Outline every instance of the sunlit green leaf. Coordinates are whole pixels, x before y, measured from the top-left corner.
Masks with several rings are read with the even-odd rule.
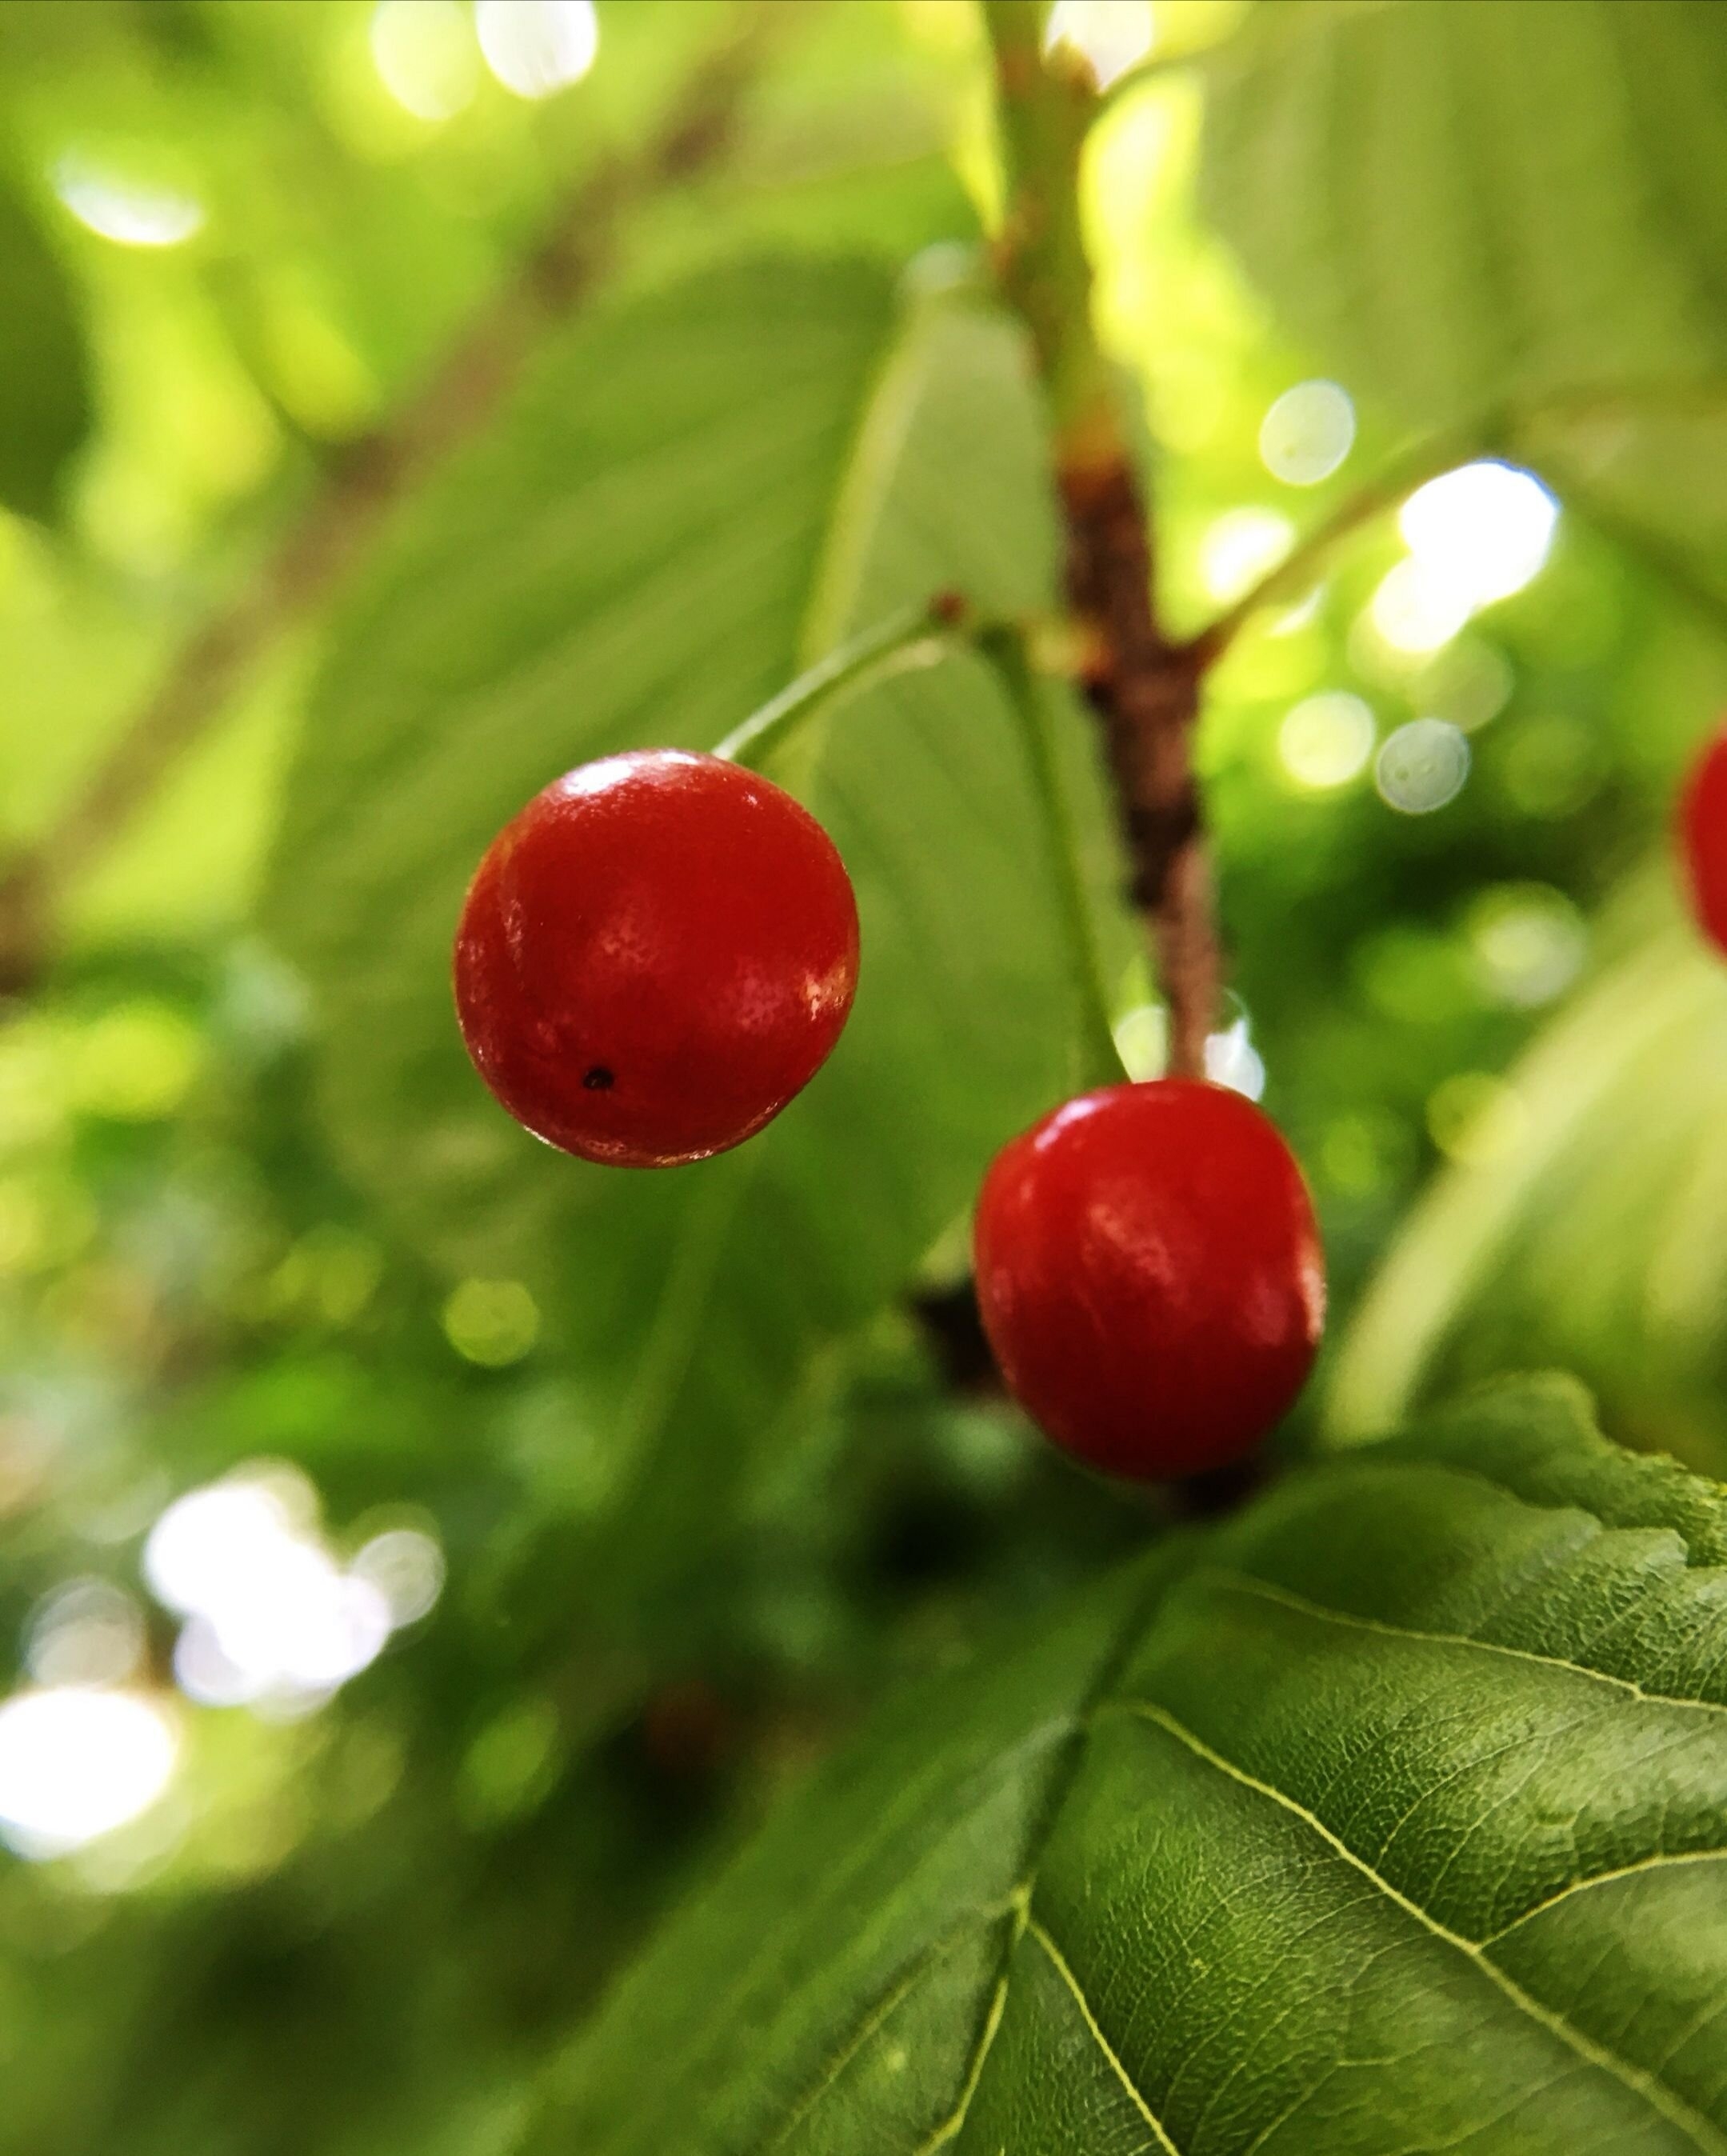
[[[495,435],[421,505],[394,557],[350,613],[307,728],[275,875],[274,920],[315,986],[324,1017],[323,1097],[341,1153],[418,1245],[452,1271],[523,1279],[546,1305],[546,1351],[576,1367],[644,1525],[685,1522],[788,1440],[828,1348],[894,1289],[967,1198],[993,1147],[1058,1093],[1068,1064],[1071,1009],[1038,831],[1013,736],[981,670],[968,662],[898,679],[841,711],[803,776],[858,884],[865,952],[857,1010],[830,1066],[763,1138],[715,1163],[649,1178],[580,1166],[536,1145],[495,1108],[468,1066],[450,1015],[448,949],[464,882],[489,835],[529,793],[575,762],[628,744],[709,743],[848,626],[951,583],[999,605],[1038,599],[1051,551],[1030,409],[1011,338],[986,317],[930,302],[902,314],[877,270],[782,264],[714,274],[565,338]]]
[[[1402,1228],[1357,1311],[1330,1372],[1328,1414],[1340,1437],[1391,1428],[1435,1387],[1535,1354],[1561,1359],[1598,1389],[1617,1429],[1716,1469],[1727,1463],[1727,1434],[1719,1404],[1727,1364],[1727,1254],[1719,1226],[1727,1208],[1727,974],[1689,924],[1676,920],[1663,877],[1627,901],[1640,917],[1620,954],[1550,1025],[1508,1074],[1499,1142],[1443,1172]]]
[[[1719,377],[1727,353],[1727,300],[1715,269],[1727,231],[1727,150],[1718,121],[1727,79],[1727,30],[1716,10],[1663,0],[1629,8],[1598,0],[1455,8],[1442,0],[1400,0],[1400,4],[1343,9],[1263,9],[1263,29],[1235,41],[1214,64],[1203,181],[1207,205],[1281,312],[1357,385],[1437,425],[1587,391]]]
[[[1627,526],[1663,536],[1727,592],[1727,533],[1719,515],[1720,475],[1727,460],[1727,296],[1718,269],[1727,233],[1727,17],[1684,0],[1504,0],[1504,5],[1397,0],[1388,5],[1268,9],[1212,64],[1202,182],[1205,205],[1279,315],[1345,383],[1425,429],[1457,430],[1461,445],[1500,448],[1586,491]]]

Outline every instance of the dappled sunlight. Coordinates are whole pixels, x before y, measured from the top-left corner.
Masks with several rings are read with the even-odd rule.
[[[1346,691],[1327,691],[1304,699],[1285,714],[1278,734],[1279,755],[1284,769],[1301,788],[1315,792],[1329,791],[1345,785],[1364,771],[1373,752],[1376,726],[1371,709],[1361,698]]]
[[[484,62],[498,81],[519,97],[531,100],[545,99],[581,80],[592,66],[597,52],[599,30],[593,0],[476,0],[474,23]]]
[[[1267,508],[1245,507],[1227,512],[1207,528],[1200,543],[1200,570],[1205,589],[1212,599],[1224,603],[1241,597],[1288,556],[1295,537],[1294,522],[1279,512]]]
[[[146,1644],[143,1613],[131,1596],[104,1578],[92,1578],[68,1581],[46,1595],[31,1613],[25,1629],[24,1665],[37,1683],[49,1687],[121,1685],[136,1676],[143,1660]]]
[[[424,1533],[387,1533],[366,1546],[346,1568],[340,1563],[319,1532],[317,1496],[306,1477],[283,1465],[243,1469],[175,1500],[157,1519],[144,1546],[144,1576],[160,1604],[184,1620],[174,1655],[175,1674],[187,1696],[206,1706],[250,1706],[261,1712],[292,1714],[315,1708],[377,1658],[394,1630],[427,1614],[443,1581],[441,1557]]]
[[[1104,2148],[1555,2155],[1727,2135],[1709,2011],[1726,1991],[1727,1693],[1704,1621],[1727,1532],[1727,613],[1717,419],[1727,13],[1572,0],[1427,7],[1214,0],[0,0],[0,2156],[718,2156],[742,2149],[1099,2156]],[[644,758],[749,798],[656,838],[618,783]],[[801,872],[768,873],[767,814],[833,864],[832,935]],[[541,800],[569,827],[531,875],[519,819]],[[845,1010],[794,1069],[788,1040]]]
[[[172,1712],[163,1702],[141,1694],[81,1686],[54,1686],[17,1694],[0,1705],[0,1835],[20,1855],[39,1861],[67,1854],[139,1817],[163,1794],[174,1774],[181,1740]]]
[[[1470,753],[1468,740],[1458,727],[1436,717],[1422,717],[1397,728],[1383,743],[1375,764],[1376,783],[1381,797],[1390,806],[1408,815],[1426,814],[1447,806],[1460,793],[1469,773]]]
[[[369,27],[370,47],[380,80],[396,101],[413,116],[433,125],[454,117],[472,102],[479,79],[479,55],[471,15],[454,0],[377,0]]]
[[[1299,383],[1279,396],[1268,409],[1259,431],[1258,444],[1261,458],[1271,475],[1292,485],[1314,486],[1332,475],[1347,458],[1356,436],[1355,407],[1346,391],[1331,381],[1314,380]]]
[[[54,190],[69,211],[89,230],[121,246],[149,249],[172,249],[193,238],[204,226],[207,216],[202,204],[192,193],[130,177],[81,151],[68,151],[54,166]]]
[[[1157,38],[1152,0],[1056,0],[1047,21],[1045,40],[1047,48],[1066,47],[1088,61],[1094,81],[1104,89],[1152,52]]]
[[[1515,594],[1539,573],[1549,557],[1558,519],[1558,506],[1550,492],[1533,475],[1494,459],[1468,465],[1427,483],[1408,497],[1398,514],[1398,527],[1413,559],[1436,585],[1450,588],[1471,611]]]

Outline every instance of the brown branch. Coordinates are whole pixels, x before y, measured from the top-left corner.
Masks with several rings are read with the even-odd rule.
[[[1149,512],[1131,460],[1109,369],[1095,341],[1090,320],[1091,278],[1079,227],[1077,185],[1079,154],[1099,101],[1084,62],[1058,51],[1045,62],[1041,49],[1042,10],[1028,0],[985,0],[992,43],[1007,196],[997,260],[1004,292],[1028,326],[1051,413],[1056,484],[1066,537],[1066,591],[1084,641],[1083,686],[1100,723],[1130,865],[1130,896],[1146,918],[1169,1018],[1171,1071],[1198,1076],[1218,1003],[1221,969],[1200,803],[1189,747],[1203,670],[1191,649],[1166,637],[1154,606]]]
[[[659,134],[640,151],[612,157],[575,191],[545,239],[464,331],[417,394],[390,421],[345,449],[320,489],[242,593],[196,628],[54,829],[0,878],[0,992],[23,987],[40,971],[57,903],[67,885],[123,831],[174,763],[220,720],[246,674],[264,650],[336,588],[391,512],[452,450],[484,425],[522,368],[538,331],[582,304],[612,263],[627,212],[646,196],[713,167],[730,145],[776,10],[756,8],[734,36],[698,67]]]
[[[1124,449],[1102,463],[1058,462],[1057,477],[1066,534],[1066,584],[1070,603],[1087,639],[1083,686],[1101,726],[1130,863],[1129,896],[1147,920],[1169,1019],[1169,1069],[1178,1075],[1203,1075],[1205,1045],[1217,1011],[1221,974],[1201,803],[1190,761],[1191,732],[1198,711],[1201,670],[1181,649],[1166,640],[1153,612],[1146,510]]]

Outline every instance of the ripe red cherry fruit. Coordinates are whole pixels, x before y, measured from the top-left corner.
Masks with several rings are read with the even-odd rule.
[[[1705,934],[1722,951],[1727,953],[1727,727],[1721,729],[1706,746],[1694,765],[1680,799],[1679,834],[1693,911]]]
[[[480,1075],[510,1114],[552,1145],[592,1160],[643,1168],[692,1162],[733,1147],[761,1129],[809,1081],[836,1043],[853,998],[859,934],[852,885],[823,828],[792,797],[761,777],[715,757],[659,749],[618,755],[577,768],[542,791],[501,831],[484,857],[467,895],[454,950],[455,994],[462,1033]]]
[[[1138,1480],[1172,1478],[1226,1463],[1250,1450],[1289,1406],[1309,1373],[1323,1325],[1325,1266],[1310,1202],[1298,1167],[1276,1127],[1243,1096],[1199,1081],[1169,1079],[1109,1087],[1068,1101],[998,1153],[982,1184],[975,1229],[976,1276],[982,1322],[1008,1386],[1054,1442],[1094,1467]]]

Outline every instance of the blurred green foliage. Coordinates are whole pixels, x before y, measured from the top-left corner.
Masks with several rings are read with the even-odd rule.
[[[966,1197],[988,1151],[1064,1087],[1073,1019],[1010,725],[967,668],[905,678],[846,707],[800,773],[858,872],[869,949],[857,1022],[829,1073],[756,1150],[676,1178],[612,1178],[551,1158],[503,1123],[465,1071],[448,1016],[443,951],[469,864],[503,814],[565,764],[624,742],[710,742],[846,628],[940,583],[1037,604],[1053,556],[1032,402],[985,285],[994,187],[979,32],[965,0],[775,5],[737,134],[702,171],[627,206],[598,289],[566,322],[520,326],[524,386],[392,513],[328,606],[284,617],[239,692],[63,895],[54,963],[9,999],[0,1034],[0,1637],[18,1689],[81,1649],[59,1591],[106,1581],[143,1629],[132,1682],[172,1703],[178,1624],[140,1574],[144,1539],[172,1500],[264,1460],[310,1479],[329,1565],[405,1532],[442,1550],[444,1592],[351,1681],[238,1705],[170,1704],[180,1756],[168,1793],[132,1823],[52,1861],[0,1860],[0,2150],[264,2156],[507,2148],[532,2073],[657,1913],[822,1754],[893,1674],[954,1659],[1008,1614],[1039,1611],[1166,1517],[1057,1464],[981,1378],[961,1293]],[[1160,0],[1158,65],[1104,121],[1087,172],[1104,333],[1143,403],[1167,601],[1193,627],[1437,429],[1448,464],[1494,452],[1538,469],[1560,505],[1545,567],[1423,649],[1382,594],[1407,555],[1391,495],[1217,670],[1200,741],[1240,1021],[1324,1214],[1337,1344],[1281,1447],[1371,1431],[1454,1377],[1553,1360],[1586,1374],[1611,1434],[1727,1472],[1719,1122],[1727,983],[1676,921],[1661,856],[1675,777],[1724,700],[1721,18],[1666,1],[1262,8]],[[21,860],[51,837],[186,635],[238,595],[581,188],[654,129],[739,16],[719,0],[602,0],[592,72],[532,100],[499,81],[457,0],[12,0],[0,10],[0,843]],[[1082,721],[1062,713],[1130,1043],[1156,1032]],[[1422,718],[1456,729],[1468,778],[1443,807],[1402,814],[1375,783],[1382,745]],[[1268,413],[1317,377],[1349,393],[1346,454],[1280,453]]]

